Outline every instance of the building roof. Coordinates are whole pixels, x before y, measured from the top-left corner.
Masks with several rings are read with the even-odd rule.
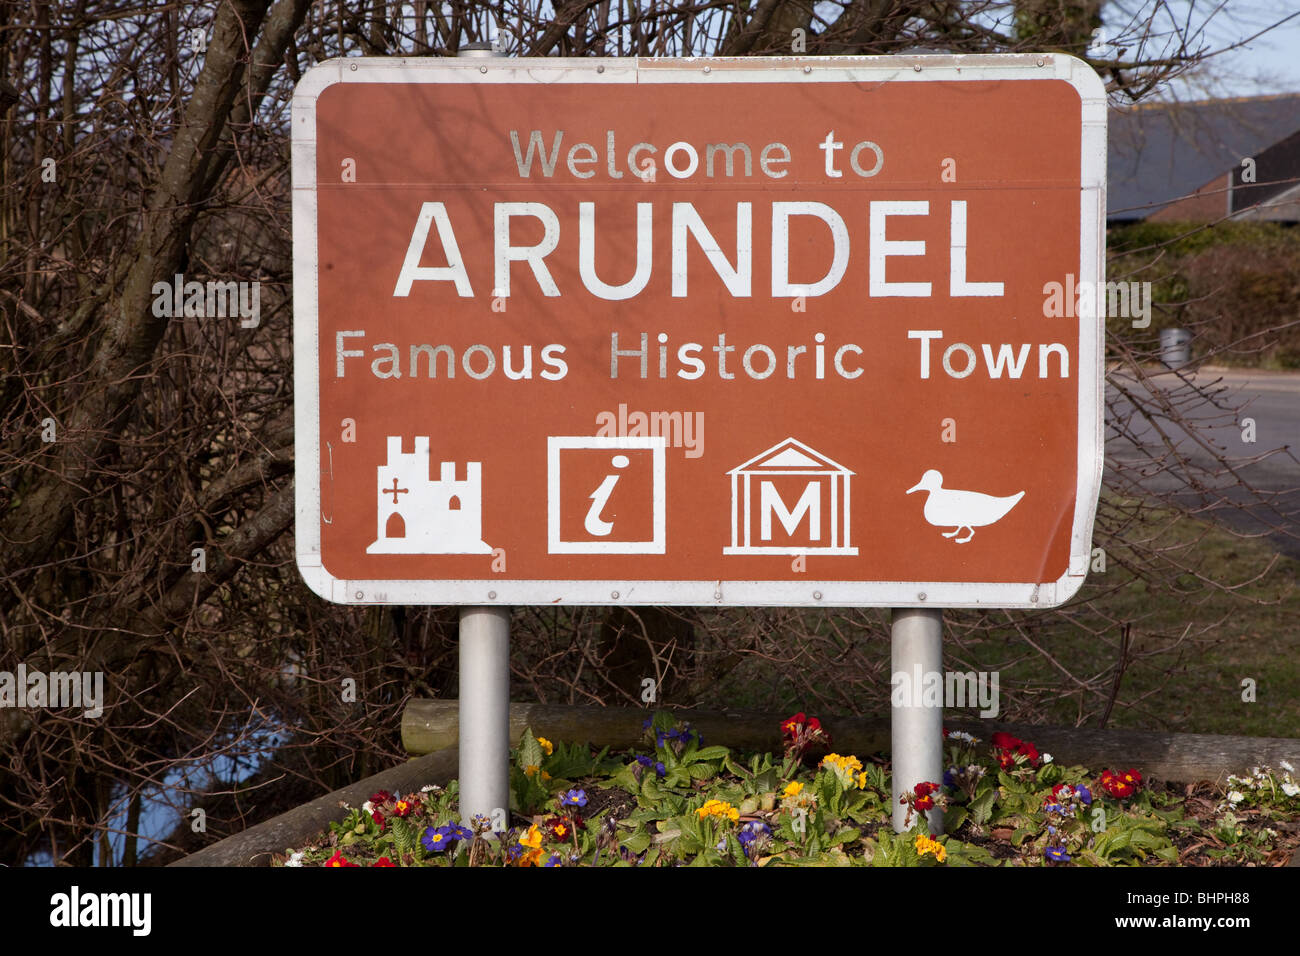
[[[1175,200],[1188,195],[1217,177],[1238,168],[1245,157],[1253,157],[1300,130],[1300,93],[1179,103],[1154,103],[1111,109],[1109,124],[1108,220],[1130,221],[1143,219]]]

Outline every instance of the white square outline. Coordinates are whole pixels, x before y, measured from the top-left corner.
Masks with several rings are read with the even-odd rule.
[[[666,437],[638,437],[548,436],[547,478],[548,526],[548,554],[666,554]],[[560,537],[560,500],[559,477],[560,452],[567,449],[652,449],[652,468],[653,535],[651,541],[601,541],[581,542],[563,541]]]

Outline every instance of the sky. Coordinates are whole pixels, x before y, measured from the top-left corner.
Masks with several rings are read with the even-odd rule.
[[[1300,92],[1300,3],[1295,0],[1219,0],[1215,4],[1200,0],[1168,0],[1167,9],[1181,21],[1203,29],[1198,40],[1212,50],[1220,50],[1244,40],[1289,15],[1289,21],[1240,47],[1209,58],[1197,74],[1172,82],[1169,93],[1181,100],[1205,98],[1210,95],[1249,96],[1271,93]],[[1139,7],[1137,1],[1109,3],[1102,16],[1120,22],[1124,10]],[[1139,5],[1149,11],[1153,0],[1145,0]]]

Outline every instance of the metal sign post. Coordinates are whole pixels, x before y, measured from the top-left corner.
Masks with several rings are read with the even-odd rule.
[[[459,620],[459,777],[461,823],[467,827],[475,816],[485,816],[492,820],[492,830],[503,830],[508,826],[509,806],[509,639],[510,608],[469,606],[461,608]],[[503,55],[488,43],[470,44],[458,53],[459,57],[494,58]]]
[[[459,771],[461,820],[467,827],[474,816],[483,815],[492,820],[494,830],[504,829],[507,823],[509,803],[509,609],[496,607],[465,607],[460,610],[459,633]]]
[[[892,821],[895,832],[904,832],[908,809],[900,800],[920,782],[940,782],[943,773],[942,705],[929,705],[924,694],[916,693],[927,674],[942,674],[942,609],[893,609],[891,625],[891,677],[911,681],[913,690],[907,706],[892,706],[891,711],[891,751],[893,808]],[[935,835],[943,831],[942,812],[936,808],[927,812],[930,832]]]

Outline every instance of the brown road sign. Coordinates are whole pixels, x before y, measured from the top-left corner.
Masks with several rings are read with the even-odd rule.
[[[1101,468],[1105,95],[1096,74],[1069,56],[1009,56],[691,60],[334,60],[314,68],[299,85],[293,104],[298,563],[319,594],[344,603],[1051,606],[1075,593],[1087,572]]]

